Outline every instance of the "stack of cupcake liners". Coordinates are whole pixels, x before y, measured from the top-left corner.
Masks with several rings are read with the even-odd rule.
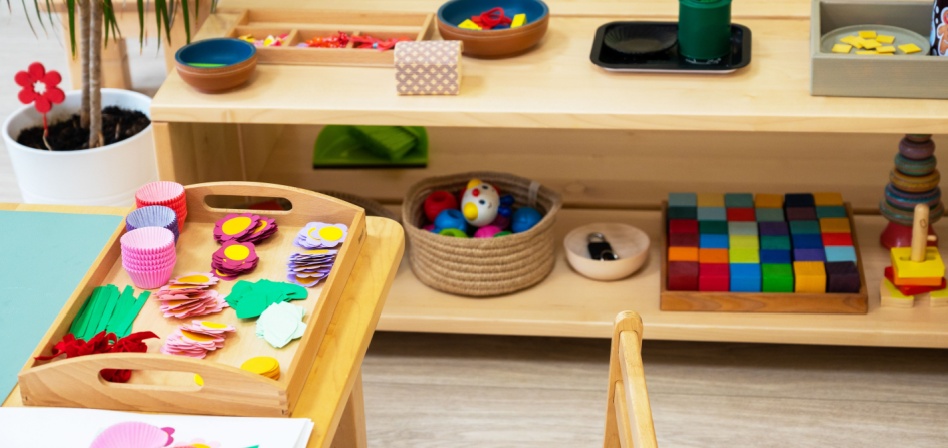
[[[177,215],[173,209],[163,206],[145,206],[132,211],[126,216],[126,230],[129,231],[145,227],[162,227],[171,230],[174,236],[176,242],[180,233]]]
[[[136,191],[135,199],[137,208],[158,205],[170,208],[175,212],[177,219],[179,232],[182,231],[187,215],[187,209],[184,186],[178,183],[167,181],[159,181],[145,184]]]
[[[143,227],[125,233],[120,240],[122,264],[136,287],[143,289],[153,289],[161,286],[168,282],[173,271],[176,259],[174,234],[169,229],[158,227]]]

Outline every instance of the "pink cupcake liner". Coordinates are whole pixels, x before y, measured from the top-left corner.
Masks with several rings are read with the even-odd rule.
[[[127,259],[144,262],[153,262],[166,261],[171,258],[172,258],[175,251],[170,249],[157,254],[150,254],[142,253],[126,250],[122,250],[122,255],[123,259]]]
[[[141,289],[154,289],[159,288],[164,285],[171,279],[174,267],[174,263],[169,267],[156,270],[137,270],[125,268],[134,285]]]
[[[173,232],[167,229],[159,227],[144,227],[124,233],[120,240],[120,245],[123,252],[133,253],[145,255],[159,255],[174,249],[175,240]]]
[[[138,260],[122,257],[122,263],[124,268],[136,270],[148,270],[163,269],[169,266],[173,266],[176,262],[176,257],[173,256],[164,260],[146,261]]]
[[[184,202],[185,192],[183,185],[175,182],[165,181],[159,181],[146,184],[140,187],[136,192],[136,203],[144,205],[163,205],[168,206],[172,204],[177,205]],[[177,208],[173,206],[170,208]]]

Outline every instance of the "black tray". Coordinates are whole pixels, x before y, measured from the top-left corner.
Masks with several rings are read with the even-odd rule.
[[[621,25],[632,25],[646,27],[672,27],[677,34],[678,22],[662,22],[634,21],[632,22],[613,22],[605,24],[598,29],[594,39],[590,57],[592,63],[611,71],[634,72],[716,73],[729,73],[748,65],[751,59],[751,31],[745,26],[731,23],[731,53],[717,61],[709,63],[700,63],[689,61],[678,53],[678,44],[663,52],[644,55],[630,55],[618,52],[603,44],[603,38],[610,28]]]

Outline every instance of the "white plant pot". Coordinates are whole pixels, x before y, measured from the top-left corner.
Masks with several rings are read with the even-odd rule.
[[[25,203],[113,206],[133,206],[135,192],[141,185],[158,179],[151,125],[135,136],[114,144],[88,150],[56,151],[39,150],[21,145],[14,138],[24,129],[42,124],[42,117],[31,104],[20,108],[5,120],[2,130],[3,136],[23,198]],[[151,97],[132,91],[102,88],[102,107],[115,105],[127,109],[140,111],[150,118]],[[63,104],[56,105],[48,116],[49,124],[78,112],[81,100],[81,91],[69,91]]]

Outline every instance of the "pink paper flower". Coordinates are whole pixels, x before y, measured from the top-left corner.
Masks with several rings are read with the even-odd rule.
[[[15,82],[23,88],[18,95],[19,100],[24,104],[28,104],[33,102],[36,109],[40,113],[45,114],[49,112],[54,104],[58,104],[63,102],[65,98],[64,92],[56,86],[62,81],[61,75],[56,71],[51,71],[47,72],[43,64],[35,62],[29,66],[28,71],[20,71],[15,76]]]

